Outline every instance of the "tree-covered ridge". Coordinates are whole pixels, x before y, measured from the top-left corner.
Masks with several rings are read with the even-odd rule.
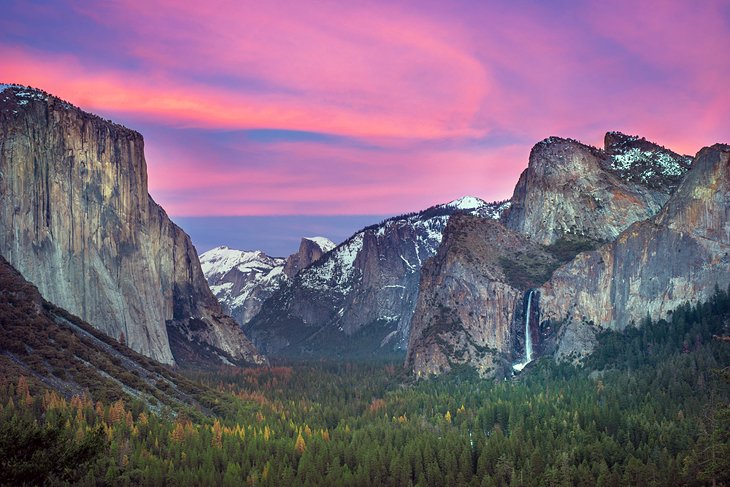
[[[40,428],[62,426],[64,451],[84,452],[84,441],[101,431],[103,446],[88,468],[67,473],[49,472],[51,483],[73,481],[79,485],[389,485],[549,486],[573,485],[727,485],[730,480],[730,424],[728,374],[730,344],[717,338],[728,335],[730,304],[727,293],[719,290],[708,304],[681,307],[665,320],[647,323],[622,333],[608,332],[600,336],[598,350],[581,369],[544,359],[514,381],[490,382],[480,380],[467,370],[431,381],[411,383],[400,366],[392,363],[299,363],[259,369],[224,368],[190,377],[218,391],[217,416],[207,417],[179,411],[152,413],[139,403],[102,403],[83,396],[67,400],[52,393],[28,388],[24,378],[0,389],[0,425],[35,424]],[[0,454],[4,484],[14,484],[6,448]]]
[[[170,408],[177,410],[188,408],[206,414],[220,410],[220,398],[211,397],[210,390],[197,384],[159,363],[132,350],[124,344],[125,338],[122,334],[117,341],[75,316],[45,300],[34,285],[25,279],[0,255],[0,371],[0,387],[16,382],[20,376],[25,376],[32,391],[50,388],[68,398],[86,393],[108,404],[121,398],[126,401],[138,401],[155,410]]]

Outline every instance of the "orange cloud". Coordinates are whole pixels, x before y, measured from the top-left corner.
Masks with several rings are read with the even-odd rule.
[[[491,2],[419,2],[413,5],[388,2],[276,2],[163,0],[99,2],[68,0],[36,6],[27,14],[23,2],[11,1],[0,24],[0,81],[36,85],[76,104],[146,133],[151,191],[173,215],[316,213],[393,213],[414,210],[469,193],[495,200],[509,195],[533,143],[549,135],[568,136],[599,145],[606,130],[619,130],[643,136],[690,155],[704,145],[726,140],[730,119],[730,96],[725,86],[730,72],[730,58],[721,54],[730,44],[727,3],[709,0],[700,6],[672,0],[661,2],[541,2],[502,4]],[[252,129],[307,132],[324,136],[319,142],[283,139],[263,144],[243,137],[231,143],[215,135]],[[201,139],[195,148],[187,136],[193,133]],[[63,28],[54,24],[65,11]]]

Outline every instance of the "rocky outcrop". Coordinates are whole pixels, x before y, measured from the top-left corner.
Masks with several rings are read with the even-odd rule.
[[[260,251],[241,251],[222,246],[203,253],[200,257],[201,266],[211,290],[226,311],[243,327],[260,311],[262,305],[284,282],[289,280],[300,270],[314,263],[328,251],[335,247],[334,243],[323,237],[308,237],[302,239],[298,252],[291,255],[286,259],[271,257]]]
[[[406,366],[420,376],[435,374],[450,370],[453,366],[465,364],[475,367],[481,376],[488,376],[504,373],[524,349],[524,332],[520,325],[524,318],[523,304],[526,290],[542,283],[557,265],[557,259],[541,246],[522,235],[507,229],[498,221],[459,214],[450,219],[437,254],[424,265],[420,283],[420,292],[413,317]]]
[[[646,221],[633,224],[615,240],[594,251],[581,254],[572,262],[556,271],[550,281],[541,289],[541,319],[558,323],[564,322],[572,327],[583,326],[594,330],[598,327],[621,329],[631,324],[638,324],[647,316],[656,319],[665,318],[669,312],[687,301],[694,302],[708,299],[717,285],[724,290],[730,282],[730,146],[718,144],[701,150],[697,155],[693,166],[671,198],[657,215]],[[578,357],[590,351],[590,345],[561,343],[558,355]]]
[[[536,241],[546,245],[556,243],[565,235],[574,235],[597,241],[612,241],[633,222],[645,220],[658,212],[690,165],[691,158],[681,156],[648,141],[616,132],[609,132],[605,138],[605,150],[600,150],[573,140],[550,137],[535,145],[531,152],[528,167],[522,174],[515,188],[509,211],[505,215],[504,222],[508,228],[529,235]]]
[[[623,180],[636,183],[664,194],[671,194],[680,184],[685,174],[692,164],[692,157],[681,155],[638,136],[631,136],[618,132],[607,132],[604,138],[604,156],[601,160],[604,168],[617,175]]]
[[[326,253],[337,246],[332,241],[324,237],[306,237],[301,240],[298,251],[287,258],[282,272],[289,278],[293,278],[299,271],[309,266],[318,260]]]
[[[164,363],[175,363],[175,350],[171,349],[168,331],[177,337],[176,343],[186,343],[190,351],[206,349],[221,360],[258,363],[263,360],[230,317],[226,316],[208,289],[194,248],[189,238],[148,195],[146,166],[142,135],[84,112],[43,92],[16,86],[1,85],[0,90],[0,253],[29,280],[36,284],[45,298],[77,315],[114,338],[123,337],[130,348]]]
[[[621,301],[606,293],[609,277],[592,278],[597,261],[610,268],[613,261],[590,251],[657,214],[680,184],[692,161],[644,139],[615,132],[608,132],[603,150],[585,145],[574,140],[551,137],[537,144],[532,150],[528,167],[521,175],[508,209],[501,219],[507,229],[496,223],[453,219],[437,254],[424,268],[418,301],[414,315],[406,365],[418,375],[436,374],[461,364],[472,366],[484,376],[506,373],[508,364],[525,356],[526,312],[530,308],[529,332],[536,353],[570,354],[576,350],[589,350],[595,341],[593,330],[577,325],[585,319],[577,305],[570,309],[579,321],[563,322],[570,314],[561,304],[594,300],[591,311],[600,321]],[[575,263],[586,261],[590,264],[577,265],[572,273],[554,270],[575,259]],[[621,257],[624,267],[641,266],[637,255]],[[679,295],[686,299],[691,289],[684,289]],[[642,298],[635,298],[638,307]],[[642,285],[652,286],[649,280]]]
[[[476,198],[463,198],[449,204],[436,206],[422,212],[393,218],[362,230],[306,268],[275,292],[245,329],[256,345],[265,353],[278,354],[352,355],[392,352],[406,347],[410,330],[410,322],[417,296],[422,264],[436,252],[449,217],[456,213],[465,212],[499,217],[505,204],[488,204]]]

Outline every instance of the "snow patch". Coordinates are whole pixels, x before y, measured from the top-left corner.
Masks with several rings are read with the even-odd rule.
[[[211,285],[209,286],[211,291],[215,296],[221,295],[228,291],[233,287],[233,283],[231,282],[225,282],[219,285]]]
[[[405,258],[403,255],[401,255],[399,256],[412,272],[416,270],[416,267],[411,264]]]
[[[384,338],[381,342],[380,346],[381,348],[383,347],[390,342],[397,333],[397,330],[394,330],[384,337]]]
[[[471,210],[480,208],[488,204],[483,200],[473,196],[465,196],[446,204],[445,206],[454,208],[462,210]]]
[[[24,87],[16,84],[0,84],[0,93],[1,93],[7,89],[12,88],[24,89]]]
[[[479,216],[492,219],[499,220],[502,216],[505,211],[511,207],[511,201],[508,200],[500,203],[491,203],[487,205],[479,211]]]
[[[270,257],[261,251],[244,251],[231,249],[226,246],[220,246],[204,253],[200,255],[201,268],[208,281],[215,280],[230,272],[234,268],[243,273],[266,273],[275,267],[284,265],[284,259]]]
[[[318,245],[321,250],[325,253],[335,248],[336,244],[326,237],[316,236],[314,237],[304,237],[305,240],[311,241]]]
[[[49,97],[46,94],[38,90],[30,88],[15,84],[0,84],[0,93],[1,93],[8,89],[12,89],[19,90],[15,92],[15,97],[22,98],[40,100],[45,100]],[[29,102],[26,100],[21,100],[20,104],[26,104]]]
[[[683,156],[675,157],[664,151],[643,151],[635,147],[627,150],[620,154],[613,155],[611,159],[611,167],[628,179],[638,178],[645,183],[657,175],[672,177],[680,176],[685,173],[691,163],[691,159]],[[635,166],[639,166],[639,173],[635,175],[629,173]]]
[[[364,232],[360,232],[353,237],[348,241],[336,248],[327,255],[330,257],[323,257],[320,261],[322,265],[316,265],[305,270],[301,273],[303,286],[312,289],[331,289],[332,285],[338,286],[343,293],[350,289],[347,287],[357,276],[354,267],[354,263],[362,249]]]

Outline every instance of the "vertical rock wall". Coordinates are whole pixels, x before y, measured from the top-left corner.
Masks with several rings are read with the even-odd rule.
[[[144,143],[141,134],[84,112],[42,92],[18,87],[6,87],[0,94],[0,253],[29,280],[36,284],[45,298],[77,315],[117,339],[123,334],[128,346],[163,363],[175,362],[168,339],[167,326],[179,326],[187,338],[214,346],[236,360],[261,360],[253,348],[230,318],[225,317],[208,289],[190,239],[148,195]],[[188,327],[190,319],[201,319],[204,326]]]

